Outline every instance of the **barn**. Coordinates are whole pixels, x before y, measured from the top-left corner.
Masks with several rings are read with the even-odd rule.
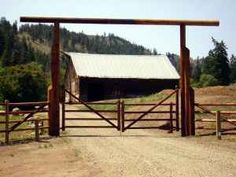
[[[179,81],[179,75],[169,60],[167,56],[163,55],[123,55],[101,54],[89,54],[68,52],[66,54],[68,59],[65,80],[65,88],[84,101],[93,101],[107,99],[142,96],[154,93],[166,89],[175,88]],[[74,100],[68,95],[66,95],[66,101],[72,102]]]

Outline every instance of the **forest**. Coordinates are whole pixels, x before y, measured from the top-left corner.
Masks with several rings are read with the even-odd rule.
[[[46,99],[47,88],[50,83],[50,48],[52,41],[52,26],[39,24],[37,25],[24,25],[18,26],[16,22],[12,24],[6,19],[3,16],[0,20],[0,102],[6,99],[10,101],[38,101]],[[158,55],[157,49],[148,49],[142,46],[130,42],[113,34],[93,35],[87,35],[83,32],[78,33],[69,31],[64,28],[60,28],[61,45],[61,50],[85,53],[114,54],[141,55]],[[211,39],[215,47],[209,51],[208,56],[201,58],[191,59],[191,82],[193,87],[200,87],[220,85],[228,85],[236,82],[236,57],[233,55],[229,57],[227,51],[227,45],[222,41],[218,41],[213,38]],[[172,63],[179,72],[179,67],[178,63],[179,57],[177,54],[170,53],[166,53]],[[63,66],[61,69],[63,74],[64,69]]]

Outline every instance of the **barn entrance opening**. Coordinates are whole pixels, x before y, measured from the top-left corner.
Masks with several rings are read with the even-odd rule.
[[[88,99],[86,100],[91,101],[103,100],[104,98],[104,84],[100,82],[96,82],[98,83],[89,83],[88,86],[88,92],[87,96],[88,94]]]

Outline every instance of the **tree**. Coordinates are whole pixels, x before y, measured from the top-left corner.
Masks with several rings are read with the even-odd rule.
[[[0,27],[0,60],[1,58],[1,57],[4,51],[5,47],[5,36],[3,31]]]
[[[191,76],[193,80],[198,81],[200,79],[201,71],[201,65],[200,60],[198,57],[196,60],[192,65],[192,67]]]
[[[177,71],[178,72],[180,72],[179,61],[179,56],[173,53],[171,53],[167,52],[166,55],[169,59],[170,61]]]
[[[230,59],[230,72],[231,70],[230,78],[231,82],[235,83],[236,81],[236,56],[232,55]]]
[[[208,74],[213,76],[213,77],[217,79],[217,85],[228,85],[230,82],[230,77],[229,79],[230,73],[229,62],[227,52],[227,48],[224,42],[223,41],[219,42],[212,38],[212,41],[214,45],[214,49],[210,50],[208,55],[204,61],[203,72],[204,74]]]
[[[213,76],[208,74],[202,74],[200,77],[199,81],[198,86],[203,87],[209,86],[213,86],[217,85],[218,80]]]
[[[156,49],[154,47],[153,51],[153,55],[158,55],[158,53]]]
[[[0,70],[0,93],[2,94],[3,98],[3,99],[7,99],[7,100],[16,102],[31,101],[41,101],[45,99],[46,99],[46,93],[47,83],[46,78],[39,64],[33,63],[29,63],[31,64],[23,65],[18,65],[14,66],[6,67]]]

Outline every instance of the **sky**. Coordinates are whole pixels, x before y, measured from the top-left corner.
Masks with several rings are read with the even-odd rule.
[[[190,50],[190,54],[192,58],[207,56],[209,50],[214,47],[210,37],[213,37],[219,41],[223,40],[228,48],[228,55],[236,54],[236,0],[0,0],[1,4],[0,16],[5,17],[12,22],[17,21],[19,25],[24,24],[19,21],[20,16],[41,16],[89,18],[100,18],[155,19],[182,19],[205,20],[220,20],[220,27],[202,27],[190,26],[186,28],[186,38],[187,46]],[[80,32],[82,31],[86,34],[105,34],[112,33],[128,40],[134,43],[141,45],[150,49],[156,48],[159,53],[164,54],[168,52],[179,54],[179,26],[167,26],[115,25],[102,25],[66,24],[68,25],[61,25],[71,31]]]

